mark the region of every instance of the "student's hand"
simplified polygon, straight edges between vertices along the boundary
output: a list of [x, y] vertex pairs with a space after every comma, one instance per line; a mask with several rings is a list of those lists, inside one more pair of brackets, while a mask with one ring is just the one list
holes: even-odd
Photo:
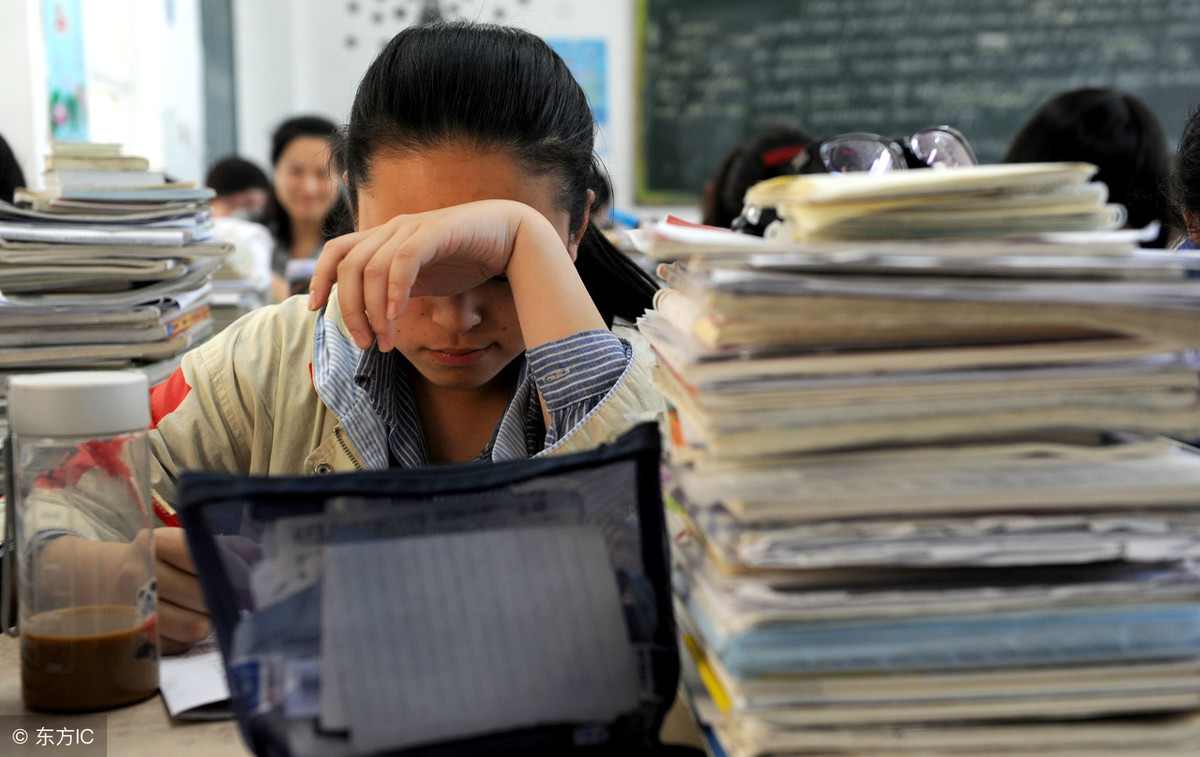
[[63, 584], [62, 590], [72, 592], [76, 602], [90, 604], [127, 604], [147, 581], [146, 560], [147, 541], [152, 539], [155, 577], [157, 586], [157, 619], [161, 650], [165, 655], [183, 652], [208, 635], [211, 627], [194, 567], [185, 542], [183, 528], [165, 527], [152, 530], [143, 528], [129, 543], [88, 540], [72, 535], [63, 535], [50, 540], [40, 552], [38, 559], [61, 566], [54, 574]]
[[187, 546], [182, 528], [166, 527], [154, 529], [153, 545], [158, 596], [157, 610], [160, 647], [163, 654], [175, 654], [185, 651], [210, 634], [211, 626], [194, 565]]
[[340, 282], [338, 297], [343, 319], [358, 348], [367, 349], [375, 336], [381, 350], [390, 350], [394, 342], [394, 321], [409, 297], [454, 295], [476, 287], [491, 278], [507, 273], [513, 253], [521, 238], [533, 240], [543, 248], [557, 248], [564, 261], [571, 261], [562, 237], [545, 217], [529, 206], [510, 200], [486, 200], [415, 214], [398, 216], [379, 226], [340, 237], [325, 244], [310, 284], [310, 310], [326, 305], [334, 280]]

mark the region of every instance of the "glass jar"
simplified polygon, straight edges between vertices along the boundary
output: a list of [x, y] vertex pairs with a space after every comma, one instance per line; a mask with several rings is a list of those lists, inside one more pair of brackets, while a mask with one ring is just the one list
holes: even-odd
[[8, 393], [12, 454], [11, 493], [15, 526], [15, 554], [23, 700], [32, 709], [65, 712], [82, 712], [121, 705], [149, 697], [158, 689], [158, 651], [149, 482], [149, 390], [146, 375], [132, 371], [50, 373], [12, 377]]

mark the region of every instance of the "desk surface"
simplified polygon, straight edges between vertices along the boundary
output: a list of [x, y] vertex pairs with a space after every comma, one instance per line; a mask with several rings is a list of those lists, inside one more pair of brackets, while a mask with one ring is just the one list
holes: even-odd
[[[99, 713], [106, 718], [108, 754], [127, 757], [223, 757], [227, 755], [241, 757], [251, 754], [245, 746], [234, 721], [183, 721], [170, 718], [160, 696], [156, 695], [145, 701]], [[29, 714], [22, 703], [20, 689], [19, 643], [17, 639], [0, 634], [0, 715], [16, 715]], [[677, 702], [664, 724], [661, 735], [665, 742], [699, 747], [702, 743], [689, 713]], [[62, 725], [69, 725], [69, 716], [59, 716]]]
[[[143, 702], [98, 713], [106, 718], [108, 754], [124, 757], [221, 757], [228, 755], [240, 757], [251, 754], [243, 743], [235, 721], [183, 721], [171, 719], [160, 696], [156, 695]], [[0, 715], [15, 715], [28, 714], [21, 700], [20, 683], [19, 643], [17, 639], [0, 634]], [[57, 716], [67, 725], [71, 716]]]

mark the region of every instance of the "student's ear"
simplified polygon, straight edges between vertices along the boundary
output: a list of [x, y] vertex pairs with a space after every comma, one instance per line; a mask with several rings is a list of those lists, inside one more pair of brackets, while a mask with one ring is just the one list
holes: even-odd
[[587, 192], [587, 198], [581, 223], [579, 228], [572, 233], [568, 241], [567, 248], [572, 261], [576, 260], [578, 252], [578, 248], [587, 229], [590, 218], [590, 209], [595, 200], [596, 195], [594, 191], [590, 189]]

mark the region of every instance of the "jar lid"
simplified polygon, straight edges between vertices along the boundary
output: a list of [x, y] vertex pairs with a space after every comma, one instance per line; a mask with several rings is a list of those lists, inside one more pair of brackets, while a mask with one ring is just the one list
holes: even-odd
[[8, 398], [8, 415], [13, 434], [32, 436], [84, 436], [99, 437], [144, 430], [150, 426], [149, 385], [147, 375], [137, 371], [75, 371], [14, 376], [9, 379]]

